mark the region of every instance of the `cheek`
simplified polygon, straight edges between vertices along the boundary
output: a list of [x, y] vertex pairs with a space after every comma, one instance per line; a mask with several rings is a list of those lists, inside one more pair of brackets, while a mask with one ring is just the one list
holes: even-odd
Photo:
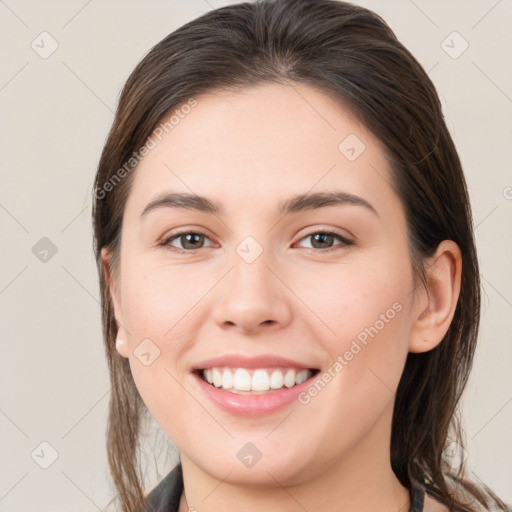
[[176, 338], [176, 333], [181, 331], [194, 307], [211, 287], [211, 279], [202, 279], [196, 272], [191, 277], [192, 267], [188, 268], [168, 265], [159, 265], [148, 258], [138, 260], [133, 258], [131, 262], [127, 262], [123, 283], [122, 297], [123, 301], [123, 313], [126, 319], [127, 327], [138, 337], [142, 336], [152, 338], [164, 348], [167, 340], [171, 338]]
[[[299, 292], [312, 311], [318, 312], [318, 319], [312, 318], [310, 324], [315, 330], [316, 338], [330, 356], [331, 374], [344, 376], [336, 379], [337, 385], [352, 390], [358, 387], [362, 394], [366, 394], [371, 402], [381, 396], [376, 387], [386, 386], [394, 390], [398, 384], [408, 351], [408, 336], [410, 326], [409, 307], [412, 277], [409, 260], [405, 256], [400, 259], [390, 253], [362, 263], [332, 265], [315, 274], [315, 279], [299, 275], [294, 281]], [[384, 394], [390, 391], [383, 389]]]
[[301, 402], [307, 409], [310, 405], [320, 425], [327, 416], [329, 425], [325, 433], [332, 441], [332, 446], [351, 445], [369, 430], [382, 414], [391, 407], [403, 370], [408, 351], [408, 336], [410, 324], [410, 284], [408, 275], [398, 266], [367, 265], [363, 269], [352, 265], [343, 272], [339, 271], [331, 282], [328, 292], [321, 293], [317, 286], [304, 301], [316, 299], [313, 309], [322, 313], [322, 319], [335, 333], [329, 332], [320, 322], [316, 322], [317, 340], [330, 355], [327, 369], [319, 374], [317, 385], [313, 384], [301, 397]]
[[[364, 333], [374, 325], [382, 332], [384, 325], [389, 332], [388, 325], [397, 323], [400, 315], [398, 310], [403, 310], [410, 298], [412, 275], [407, 270], [408, 261], [399, 262], [377, 256], [370, 262], [356, 262], [321, 266], [314, 272], [299, 273], [295, 276], [289, 276], [299, 297], [309, 306], [311, 311], [317, 314], [316, 328], [320, 340], [325, 340], [333, 348], [360, 335], [364, 340]], [[322, 324], [324, 329], [318, 329]]]
[[[131, 253], [125, 262], [122, 275], [122, 296], [124, 321], [130, 333], [128, 337], [130, 367], [139, 392], [148, 409], [160, 425], [171, 425], [174, 417], [169, 411], [186, 405], [187, 397], [183, 392], [183, 386], [176, 381], [182, 379], [183, 372], [188, 371], [186, 354], [198, 328], [198, 314], [201, 310], [202, 300], [211, 288], [213, 278], [211, 272], [198, 272], [193, 270], [193, 265], [174, 266]], [[149, 357], [144, 357], [143, 353], [150, 353]]]

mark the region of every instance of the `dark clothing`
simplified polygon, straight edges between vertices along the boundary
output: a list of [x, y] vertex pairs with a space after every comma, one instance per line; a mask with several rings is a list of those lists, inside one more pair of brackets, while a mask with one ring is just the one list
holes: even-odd
[[183, 482], [182, 467], [179, 463], [149, 494], [145, 499], [144, 504], [148, 503], [152, 506], [148, 507], [148, 511], [155, 512], [178, 512], [179, 508], [179, 504], [183, 490]]
[[[148, 502], [151, 506], [148, 508], [153, 512], [177, 512], [179, 508], [179, 504], [183, 488], [183, 477], [181, 464], [179, 464], [154, 488], [146, 498], [144, 503]], [[425, 491], [423, 487], [419, 485], [414, 487], [411, 493], [411, 505], [408, 512], [422, 512], [424, 505]]]

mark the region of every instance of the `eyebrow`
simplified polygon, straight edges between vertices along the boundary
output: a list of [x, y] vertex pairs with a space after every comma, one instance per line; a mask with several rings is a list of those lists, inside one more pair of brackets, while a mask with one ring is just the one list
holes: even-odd
[[[375, 208], [367, 201], [359, 196], [341, 191], [330, 191], [328, 192], [304, 193], [293, 196], [279, 203], [278, 210], [280, 214], [285, 215], [289, 213], [294, 213], [336, 205], [350, 205], [363, 207], [379, 216]], [[161, 193], [146, 206], [142, 212], [141, 217], [151, 211], [161, 208], [185, 209], [217, 215], [222, 215], [224, 211], [221, 204], [205, 197], [190, 193], [178, 192], [172, 193]]]

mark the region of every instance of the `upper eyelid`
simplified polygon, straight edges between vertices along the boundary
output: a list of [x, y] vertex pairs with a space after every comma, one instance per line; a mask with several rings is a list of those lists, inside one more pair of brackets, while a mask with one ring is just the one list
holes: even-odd
[[330, 227], [324, 227], [316, 228], [313, 226], [309, 226], [300, 231], [308, 230], [300, 236], [299, 241], [306, 237], [318, 233], [331, 233], [336, 235], [344, 239], [352, 239], [355, 237], [351, 233], [347, 232], [349, 234], [343, 234], [341, 229], [339, 227], [338, 229]]

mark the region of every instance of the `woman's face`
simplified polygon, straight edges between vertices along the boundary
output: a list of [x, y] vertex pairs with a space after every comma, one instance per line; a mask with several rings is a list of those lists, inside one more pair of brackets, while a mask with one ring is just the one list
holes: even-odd
[[[211, 476], [233, 482], [269, 482], [269, 474], [282, 484], [299, 482], [333, 469], [336, 464], [353, 462], [354, 472], [362, 461], [389, 462], [389, 441], [394, 395], [408, 354], [413, 312], [413, 282], [403, 206], [391, 186], [390, 170], [379, 142], [342, 107], [314, 88], [303, 85], [266, 85], [230, 93], [223, 91], [196, 97], [197, 104], [174, 119], [172, 130], [161, 131], [137, 169], [125, 209], [122, 230], [119, 290], [114, 293], [116, 316], [135, 382], [149, 411], [186, 460]], [[147, 206], [169, 194], [187, 194], [190, 198], [179, 203], [170, 198]], [[219, 208], [214, 213], [197, 197], [205, 198]], [[215, 379], [213, 384], [206, 383], [200, 375]]]

